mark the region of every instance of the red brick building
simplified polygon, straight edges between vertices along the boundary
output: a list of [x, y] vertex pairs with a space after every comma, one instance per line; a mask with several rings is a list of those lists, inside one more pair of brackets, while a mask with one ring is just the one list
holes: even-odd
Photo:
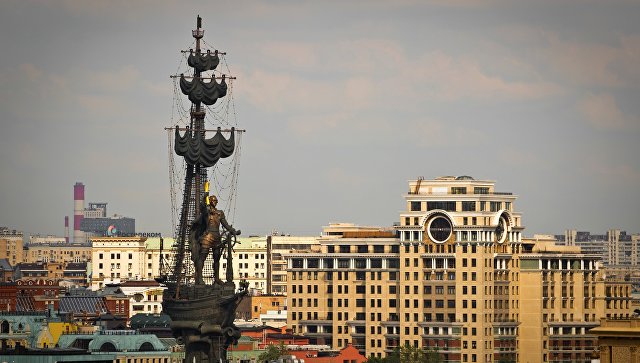
[[[56, 280], [43, 278], [36, 278], [32, 279], [24, 278], [15, 282], [17, 291], [16, 292], [16, 298], [19, 300], [30, 300], [29, 305], [24, 305], [24, 309], [28, 310], [32, 309], [35, 311], [46, 311], [51, 303], [57, 311], [59, 304], [59, 297], [64, 294], [65, 288], [58, 285], [58, 281]], [[21, 310], [19, 305], [16, 309]]]
[[0, 311], [16, 311], [16, 298], [17, 288], [16, 283], [12, 282], [0, 282]]

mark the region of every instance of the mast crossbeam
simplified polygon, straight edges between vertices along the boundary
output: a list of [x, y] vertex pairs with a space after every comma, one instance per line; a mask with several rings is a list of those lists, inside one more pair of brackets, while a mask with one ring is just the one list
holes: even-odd
[[214, 80], [212, 79], [221, 80], [223, 79], [228, 80], [233, 80], [238, 79], [234, 76], [221, 76], [209, 77], [197, 76], [177, 75], [171, 75], [170, 78], [182, 78], [180, 77], [187, 79], [199, 79]]
[[[239, 132], [246, 132], [246, 130], [244, 129], [199, 129], [196, 131], [215, 132], [213, 131], [228, 132], [234, 132], [232, 131]], [[178, 127], [177, 129], [180, 131], [184, 131], [195, 130], [187, 127]], [[163, 128], [166, 130], [170, 130], [172, 131], [176, 129], [176, 127], [167, 127]]]
[[[180, 53], [193, 53], [193, 49], [189, 50], [181, 50]], [[222, 52], [218, 51], [217, 55], [224, 55], [228, 54], [226, 52]], [[203, 53], [201, 52], [201, 54], [205, 54]]]

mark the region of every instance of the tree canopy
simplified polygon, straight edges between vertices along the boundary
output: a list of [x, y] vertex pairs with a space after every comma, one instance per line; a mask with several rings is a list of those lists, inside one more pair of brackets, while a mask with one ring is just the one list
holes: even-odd
[[366, 363], [401, 363], [399, 362], [408, 363], [408, 362], [415, 363], [442, 363], [444, 362], [440, 354], [437, 350], [429, 349], [423, 349], [416, 347], [407, 345], [396, 349], [385, 357], [384, 358], [374, 357], [369, 357]]
[[286, 347], [282, 341], [279, 345], [271, 344], [266, 347], [265, 351], [258, 356], [258, 362], [266, 362], [268, 363], [276, 360], [282, 356], [287, 355], [288, 351]]

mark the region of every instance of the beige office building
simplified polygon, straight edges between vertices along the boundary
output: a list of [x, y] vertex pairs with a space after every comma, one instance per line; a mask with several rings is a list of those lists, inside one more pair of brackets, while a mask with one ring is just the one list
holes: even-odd
[[[266, 293], [268, 260], [267, 251], [267, 237], [262, 237], [253, 236], [249, 237], [237, 237], [237, 243], [233, 246], [232, 256], [233, 280], [238, 288], [238, 281], [245, 281], [249, 283], [248, 287], [251, 295], [257, 295]], [[205, 276], [213, 276], [213, 257], [211, 254], [205, 263], [204, 272]], [[226, 281], [227, 260], [223, 258], [221, 261], [220, 278]]]
[[0, 227], [0, 259], [7, 259], [11, 266], [15, 266], [19, 263], [24, 262], [23, 257], [23, 232], [18, 231], [10, 229], [6, 227]]
[[92, 237], [92, 271], [91, 286], [94, 290], [99, 289], [110, 283], [119, 283], [130, 280], [152, 280], [160, 275], [160, 254], [162, 253], [167, 264], [171, 266], [171, 247], [173, 243], [173, 238], [162, 238], [163, 247], [161, 252], [160, 245], [161, 238], [133, 237]]
[[267, 271], [267, 284], [266, 293], [274, 295], [287, 295], [288, 282], [287, 271], [287, 262], [285, 256], [289, 253], [302, 252], [315, 250], [319, 250], [318, 236], [297, 236], [273, 235], [267, 237], [267, 254], [268, 258]]
[[595, 345], [594, 338], [585, 334], [605, 316], [625, 316], [629, 315], [630, 285], [604, 274], [599, 268], [599, 257], [581, 253], [577, 248], [558, 248], [550, 241], [524, 240], [521, 216], [514, 207], [515, 194], [496, 191], [494, 182], [463, 176], [411, 181], [406, 196], [406, 210], [400, 214], [400, 223], [391, 230], [334, 226], [319, 239], [320, 251], [287, 254], [288, 282], [288, 322], [295, 333], [307, 335], [313, 343], [328, 344], [337, 349], [352, 344], [367, 356], [384, 356], [402, 344], [437, 350], [445, 362], [558, 362], [563, 361], [588, 362]]

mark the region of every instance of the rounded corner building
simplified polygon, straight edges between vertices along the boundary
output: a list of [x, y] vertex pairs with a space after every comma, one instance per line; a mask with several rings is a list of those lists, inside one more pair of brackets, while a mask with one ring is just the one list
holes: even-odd
[[524, 239], [521, 214], [514, 209], [515, 194], [495, 191], [495, 181], [477, 180], [469, 176], [447, 176], [429, 180], [419, 178], [409, 182], [409, 190], [405, 196], [406, 208], [393, 228], [360, 227], [349, 224], [336, 224], [325, 227], [316, 251], [287, 253], [288, 324], [295, 334], [307, 336], [312, 344], [327, 344], [338, 350], [351, 344], [366, 356], [385, 357], [396, 348], [408, 345], [439, 355], [444, 362], [590, 362], [598, 340], [588, 332], [604, 317], [628, 317], [630, 312], [630, 282], [606, 275], [600, 267], [601, 256], [582, 253], [578, 247], [558, 246], [552, 240]]

